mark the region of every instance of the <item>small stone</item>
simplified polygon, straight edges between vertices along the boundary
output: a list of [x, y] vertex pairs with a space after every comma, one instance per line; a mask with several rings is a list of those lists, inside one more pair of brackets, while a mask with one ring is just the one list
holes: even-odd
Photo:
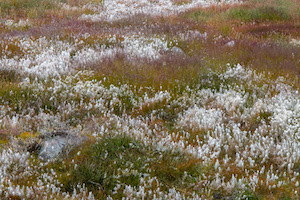
[[175, 46], [171, 48], [171, 52], [175, 54], [184, 55], [185, 54], [183, 50], [180, 48]]
[[235, 41], [234, 40], [227, 42], [225, 45], [225, 46], [232, 47], [235, 45]]

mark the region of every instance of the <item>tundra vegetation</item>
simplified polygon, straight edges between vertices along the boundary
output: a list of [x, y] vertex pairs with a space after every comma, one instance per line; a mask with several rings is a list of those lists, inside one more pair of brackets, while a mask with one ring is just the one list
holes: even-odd
[[[299, 0], [109, 0], [0, 0], [0, 175], [0, 199], [225, 199], [300, 199], [300, 96], [299, 92], [300, 58], [300, 5]], [[39, 157], [43, 139], [53, 132], [63, 132], [72, 137], [80, 136], [86, 138], [82, 144], [67, 148], [53, 159], [44, 160]]]

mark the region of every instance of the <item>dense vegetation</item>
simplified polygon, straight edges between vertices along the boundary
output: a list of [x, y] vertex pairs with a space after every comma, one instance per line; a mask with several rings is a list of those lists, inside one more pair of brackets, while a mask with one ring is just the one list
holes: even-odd
[[[126, 0], [0, 0], [0, 199], [210, 199], [300, 199], [300, 97], [299, 89], [300, 61], [300, 5], [298, 0], [247, 0], [243, 1], [161, 0], [148, 0], [142, 1]], [[78, 137], [85, 138], [83, 144], [67, 147], [54, 160], [41, 160], [39, 153], [45, 139], [55, 132], [63, 132], [74, 138]]]

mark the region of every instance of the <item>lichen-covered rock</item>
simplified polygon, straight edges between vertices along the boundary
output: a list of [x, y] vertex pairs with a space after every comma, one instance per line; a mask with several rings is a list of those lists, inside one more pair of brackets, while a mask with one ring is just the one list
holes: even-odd
[[86, 136], [75, 135], [69, 134], [65, 132], [53, 132], [46, 137], [45, 136], [41, 145], [41, 146], [39, 154], [39, 158], [46, 161], [53, 159], [55, 159], [62, 155], [66, 152], [71, 150], [73, 148], [83, 143], [87, 138]]

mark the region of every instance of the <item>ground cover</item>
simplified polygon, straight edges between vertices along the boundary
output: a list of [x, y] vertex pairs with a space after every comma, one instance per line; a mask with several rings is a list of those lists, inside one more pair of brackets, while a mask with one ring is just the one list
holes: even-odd
[[[7, 199], [299, 199], [300, 189], [300, 96], [299, 92], [300, 54], [300, 6], [296, 0], [203, 1], [199, 0], [146, 0], [142, 1], [128, 0], [76, 0], [0, 0], [0, 199]], [[72, 137], [86, 138], [81, 145], [68, 147], [52, 160], [43, 160], [39, 155], [44, 139], [57, 132], [65, 133]]]

